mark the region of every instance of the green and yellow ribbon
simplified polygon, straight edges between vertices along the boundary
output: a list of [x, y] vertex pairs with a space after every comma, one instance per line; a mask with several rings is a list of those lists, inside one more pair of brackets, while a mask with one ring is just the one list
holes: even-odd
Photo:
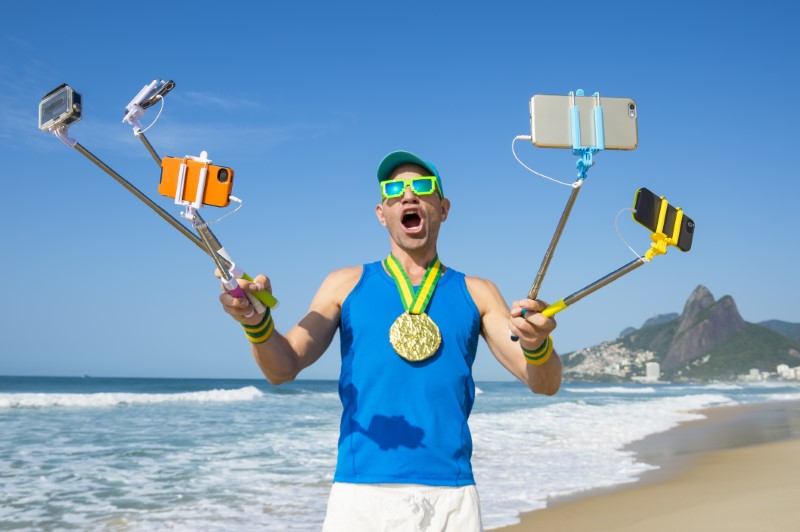
[[384, 262], [384, 266], [394, 280], [405, 309], [410, 314], [420, 314], [424, 312], [442, 275], [442, 265], [437, 255], [432, 263], [427, 269], [425, 274], [419, 287], [415, 289], [410, 280], [406, 272], [396, 257], [390, 254]]

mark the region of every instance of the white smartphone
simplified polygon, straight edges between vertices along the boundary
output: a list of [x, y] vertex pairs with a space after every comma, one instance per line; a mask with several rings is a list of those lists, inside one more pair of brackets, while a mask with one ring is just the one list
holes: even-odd
[[[571, 108], [573, 104], [573, 97], [569, 95], [534, 95], [530, 101], [532, 143], [537, 147], [573, 149]], [[599, 103], [602, 108], [605, 149], [620, 150], [634, 150], [638, 145], [637, 107], [635, 101], [629, 98], [599, 96]], [[594, 96], [574, 96], [574, 104], [579, 108], [580, 124], [581, 146], [585, 147], [596, 146], [594, 110], [598, 103], [598, 98]]]

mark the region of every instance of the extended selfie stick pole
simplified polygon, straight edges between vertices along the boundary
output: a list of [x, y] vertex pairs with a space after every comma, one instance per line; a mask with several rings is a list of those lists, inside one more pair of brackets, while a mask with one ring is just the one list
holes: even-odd
[[134, 134], [141, 140], [145, 147], [154, 159], [157, 164], [161, 167], [161, 159], [154, 149], [153, 147], [144, 134], [141, 130], [135, 128]]
[[[223, 259], [217, 251], [221, 246], [197, 212], [194, 208], [188, 207], [186, 216], [197, 230], [209, 254], [215, 263], [222, 279], [222, 283], [228, 293], [237, 298], [245, 299], [249, 299], [247, 295], [239, 286], [235, 278], [229, 270], [229, 267], [223, 264]], [[250, 300], [254, 308], [244, 317], [249, 317], [256, 313], [262, 314], [267, 308], [258, 299]]]
[[555, 303], [547, 307], [541, 312], [544, 316], [551, 317], [561, 311], [590, 294], [609, 284], [646, 263], [648, 260], [643, 257], [639, 257], [631, 262], [574, 293]]
[[[573, 154], [581, 157], [576, 164], [579, 171], [577, 181], [573, 184], [573, 188], [543, 259], [533, 284], [528, 294], [528, 299], [536, 299], [555, 250], [589, 169], [593, 166], [593, 153], [604, 150], [604, 127], [602, 110], [599, 93], [595, 93], [596, 103], [594, 110], [595, 133], [596, 145], [591, 147], [582, 146], [581, 142], [580, 121], [580, 112], [574, 100], [576, 93], [570, 92], [572, 103], [570, 110], [571, 126], [573, 145]], [[583, 91], [579, 89], [576, 96], [583, 96]]]
[[678, 242], [683, 214], [682, 209], [676, 209], [678, 213], [671, 229], [671, 235], [667, 235], [664, 231], [668, 201], [664, 200], [661, 205], [655, 232], [651, 234], [651, 246], [643, 257], [639, 257], [620, 268], [561, 300], [549, 306], [542, 311], [543, 316], [551, 317], [576, 302], [645, 264], [651, 261], [654, 256], [667, 253], [667, 247], [671, 245], [675, 246]]
[[[569, 92], [572, 99], [570, 110], [571, 129], [573, 145], [572, 153], [581, 157], [576, 164], [579, 171], [577, 180], [572, 186], [572, 190], [551, 240], [527, 297], [531, 299], [536, 299], [556, 248], [589, 169], [593, 166], [593, 153], [604, 150], [604, 131], [603, 116], [599, 93], [595, 93], [596, 103], [594, 110], [595, 137], [596, 145], [589, 147], [583, 146], [581, 142], [580, 121], [580, 111], [574, 99], [576, 95], [583, 96], [583, 90], [579, 89], [575, 92]], [[512, 335], [511, 339], [516, 342], [519, 338]]]
[[200, 239], [195, 235], [179, 221], [172, 216], [129, 182], [79, 143], [75, 143], [73, 147], [109, 175], [135, 196], [143, 202], [166, 221], [189, 239], [203, 251], [207, 252], [206, 248]]

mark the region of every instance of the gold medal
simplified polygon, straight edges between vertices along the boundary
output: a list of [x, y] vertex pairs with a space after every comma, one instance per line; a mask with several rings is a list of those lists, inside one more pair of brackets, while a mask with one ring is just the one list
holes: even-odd
[[396, 352], [403, 358], [411, 362], [422, 361], [434, 355], [440, 346], [442, 338], [438, 327], [430, 317], [424, 312], [442, 275], [442, 266], [437, 256], [428, 267], [419, 289], [415, 289], [402, 266], [392, 254], [384, 262], [387, 271], [395, 281], [400, 296], [406, 311], [397, 318], [391, 327], [389, 333], [389, 340]]
[[409, 361], [414, 362], [425, 360], [435, 354], [441, 343], [441, 335], [437, 325], [426, 313], [410, 314], [406, 312], [400, 315], [391, 326], [389, 333], [390, 342], [397, 353], [403, 358]]

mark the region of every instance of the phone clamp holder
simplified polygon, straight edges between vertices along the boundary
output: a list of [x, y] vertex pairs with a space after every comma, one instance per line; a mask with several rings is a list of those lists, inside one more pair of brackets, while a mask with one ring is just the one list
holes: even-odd
[[580, 119], [580, 112], [575, 102], [575, 96], [584, 96], [584, 92], [581, 88], [574, 92], [570, 91], [571, 103], [570, 110], [571, 130], [573, 145], [572, 154], [580, 157], [576, 164], [578, 171], [578, 179], [581, 180], [585, 179], [589, 169], [594, 165], [593, 157], [594, 153], [604, 150], [604, 128], [602, 107], [599, 93], [595, 92], [593, 96], [596, 98], [596, 104], [593, 109], [595, 130], [595, 146], [583, 146], [581, 142]]
[[645, 254], [644, 261], [649, 262], [655, 256], [667, 253], [667, 246], [677, 246], [683, 218], [683, 210], [680, 208], [676, 208], [676, 215], [672, 230], [672, 234], [668, 235], [664, 232], [664, 228], [668, 206], [666, 199], [662, 195], [662, 200], [655, 232], [651, 233], [651, 246]]
[[174, 80], [167, 81], [156, 79], [143, 87], [125, 108], [126, 113], [122, 121], [131, 125], [134, 129], [134, 133], [138, 136], [138, 131], [142, 129], [139, 119], [144, 115], [146, 110], [173, 89], [175, 85]]
[[[192, 220], [193, 216], [195, 210], [199, 210], [203, 205], [203, 198], [205, 194], [208, 172], [208, 166], [212, 161], [208, 159], [206, 150], [201, 152], [199, 157], [186, 155], [181, 163], [177, 183], [174, 204], [186, 207], [186, 211], [180, 215], [187, 219]], [[199, 174], [199, 178], [194, 201], [183, 200], [186, 185], [186, 180], [187, 166], [186, 161], [190, 159], [203, 164]]]

